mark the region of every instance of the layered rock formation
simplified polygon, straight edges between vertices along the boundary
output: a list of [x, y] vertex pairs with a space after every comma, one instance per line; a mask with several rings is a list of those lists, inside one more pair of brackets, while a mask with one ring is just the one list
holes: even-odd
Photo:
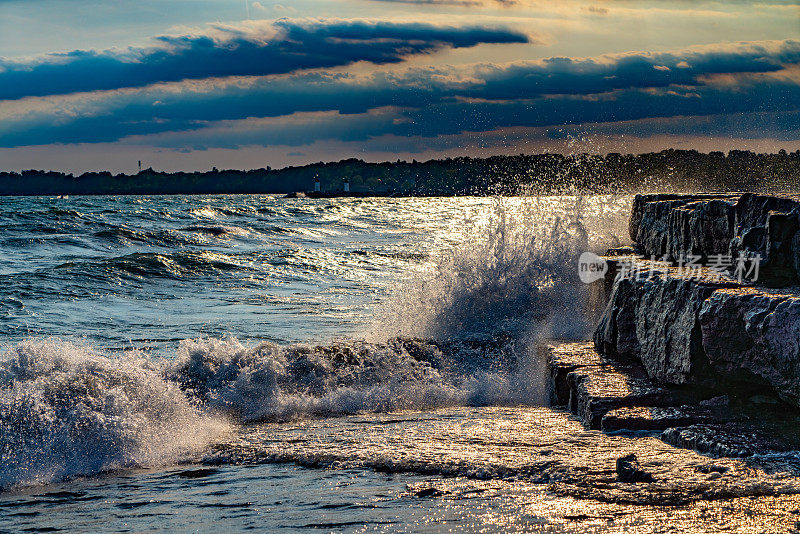
[[544, 347], [550, 370], [551, 404], [566, 407], [593, 430], [656, 433], [671, 444], [717, 455], [738, 456], [800, 448], [800, 386], [800, 203], [795, 199], [746, 194], [742, 195], [639, 195], [634, 201], [630, 224], [633, 248], [610, 251], [606, 279], [594, 283], [598, 299], [607, 303], [590, 344], [564, 344]]
[[[743, 394], [756, 391], [771, 391], [786, 402], [800, 407], [800, 291], [795, 287], [800, 271], [800, 203], [792, 199], [747, 194], [739, 196], [640, 195], [635, 200], [629, 228], [639, 255], [611, 258], [616, 276], [607, 305], [594, 336], [596, 349], [606, 357], [641, 362], [650, 380], [667, 385], [696, 385]], [[687, 269], [684, 259], [691, 256], [716, 266]], [[747, 257], [747, 267], [736, 272], [736, 261], [722, 261], [721, 256], [735, 257]], [[644, 257], [665, 259], [657, 263]]]
[[734, 261], [741, 255], [747, 258], [758, 256], [760, 260], [759, 280], [768, 285], [784, 286], [800, 280], [800, 201], [792, 198], [776, 197], [748, 193], [741, 195], [680, 195], [670, 194], [638, 195], [634, 200], [629, 228], [631, 238], [642, 255], [675, 262], [695, 255], [704, 263], [714, 256], [727, 255]]
[[797, 418], [785, 412], [780, 405], [769, 405], [748, 409], [740, 402], [734, 407], [727, 396], [713, 396], [714, 392], [705, 388], [662, 386], [647, 377], [644, 368], [635, 362], [623, 362], [601, 358], [590, 343], [560, 343], [542, 347], [551, 372], [549, 383], [552, 405], [569, 409], [587, 428], [609, 432], [640, 433], [657, 436], [672, 445], [718, 456], [740, 457], [783, 452], [800, 448], [800, 438], [794, 430]]

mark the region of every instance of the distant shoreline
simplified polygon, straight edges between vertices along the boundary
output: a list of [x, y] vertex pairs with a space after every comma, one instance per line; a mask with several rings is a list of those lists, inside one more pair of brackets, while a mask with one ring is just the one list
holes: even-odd
[[[303, 194], [311, 198], [356, 197], [403, 197], [491, 195], [632, 193], [651, 190], [716, 191], [784, 191], [800, 189], [800, 151], [759, 154], [747, 151], [732, 150], [728, 153], [670, 149], [655, 153], [625, 155], [616, 153], [563, 155], [557, 154], [450, 158], [425, 161], [371, 163], [354, 159], [279, 169], [221, 170], [170, 173], [147, 169], [135, 174], [113, 174], [108, 171], [90, 172], [77, 176], [54, 171], [28, 170], [20, 172], [0, 172], [0, 196], [259, 194]], [[319, 192], [315, 191], [315, 180], [319, 181]], [[350, 193], [344, 191], [345, 183], [349, 184]]]

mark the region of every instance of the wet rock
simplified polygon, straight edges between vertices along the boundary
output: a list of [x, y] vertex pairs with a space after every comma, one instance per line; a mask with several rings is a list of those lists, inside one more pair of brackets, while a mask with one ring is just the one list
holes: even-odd
[[433, 498], [442, 496], [448, 493], [435, 487], [429, 487], [417, 490], [414, 493], [415, 496], [421, 498]]
[[692, 449], [702, 453], [720, 457], [747, 457], [757, 454], [767, 454], [771, 452], [783, 452], [790, 450], [790, 446], [782, 439], [772, 436], [752, 426], [737, 421], [719, 424], [701, 424], [666, 429], [660, 436], [663, 441], [677, 447]]
[[721, 395], [723, 396], [718, 396], [708, 399], [699, 402], [699, 406], [709, 407], [716, 408], [720, 408], [729, 406], [730, 402], [730, 398], [726, 395]]
[[710, 398], [707, 389], [700, 387], [666, 387], [655, 385], [641, 365], [622, 363], [601, 359], [588, 343], [562, 343], [543, 346], [551, 373], [551, 403], [567, 406], [587, 428], [609, 432], [624, 431], [660, 432], [661, 439], [674, 446], [716, 456], [745, 457], [756, 454], [800, 449], [800, 435], [797, 431], [800, 418], [796, 412], [788, 411], [761, 387], [757, 405], [751, 396], [733, 400], [725, 394]]
[[703, 303], [698, 318], [701, 330], [701, 344], [709, 366], [719, 378], [720, 386], [755, 392], [773, 392], [785, 401], [800, 407], [800, 294], [793, 291], [773, 291], [751, 288], [717, 290]]
[[605, 256], [613, 257], [618, 256], [627, 256], [636, 254], [635, 248], [631, 246], [625, 246], [621, 247], [611, 248], [606, 251]]
[[630, 236], [642, 253], [649, 256], [653, 255], [660, 258], [666, 253], [668, 238], [670, 231], [668, 225], [669, 214], [674, 209], [691, 201], [691, 197], [684, 195], [663, 195], [637, 195], [634, 199], [629, 227]]
[[644, 256], [668, 259], [674, 261], [681, 257], [698, 256], [704, 261], [715, 255], [729, 255], [735, 259], [741, 254], [749, 258], [758, 255], [762, 261], [759, 278], [763, 282], [776, 287], [781, 287], [798, 282], [800, 270], [800, 204], [797, 199], [747, 193], [742, 195], [637, 195], [634, 201], [629, 230], [639, 252]]
[[800, 228], [797, 212], [780, 212], [770, 211], [767, 217], [766, 224], [766, 238], [764, 261], [760, 266], [759, 280], [773, 286], [782, 287], [795, 283], [797, 279], [797, 272], [795, 268], [794, 238]]
[[593, 337], [595, 346], [599, 353], [612, 359], [621, 360], [638, 361], [639, 347], [638, 339], [636, 335], [636, 310], [635, 306], [625, 304], [634, 302], [635, 294], [635, 283], [631, 280], [621, 278], [613, 283], [611, 292], [605, 309], [600, 318]]
[[602, 417], [601, 429], [608, 432], [625, 430], [630, 431], [662, 431], [672, 427], [685, 426], [702, 423], [710, 423], [719, 419], [720, 415], [716, 410], [701, 406], [684, 405], [677, 407], [661, 407], [643, 406], [619, 408], [612, 410]]
[[668, 229], [667, 256], [673, 260], [690, 254], [699, 256], [705, 260], [710, 256], [727, 253], [734, 234], [735, 217], [734, 212], [734, 205], [732, 199], [709, 199], [690, 202], [670, 211], [667, 223]]
[[605, 364], [604, 365], [581, 367], [567, 374], [567, 384], [570, 392], [569, 405], [570, 411], [581, 419], [585, 426], [591, 429], [601, 430], [603, 417], [609, 412], [618, 408], [637, 406], [670, 406], [679, 405], [686, 401], [686, 394], [680, 391], [667, 389], [656, 386], [646, 375], [645, 371], [639, 366], [620, 366]]
[[641, 362], [650, 377], [659, 382], [669, 384], [693, 383], [705, 365], [700, 340], [701, 334], [697, 316], [705, 300], [717, 289], [736, 286], [733, 282], [712, 276], [706, 269], [690, 275], [681, 275], [677, 269], [662, 262], [651, 262], [634, 258], [633, 270], [647, 273], [647, 278], [620, 277], [615, 283], [609, 302], [595, 332], [594, 340], [597, 350], [606, 357], [624, 360], [633, 359]]
[[734, 235], [735, 219], [734, 203], [738, 197], [729, 195], [692, 195], [658, 194], [656, 195], [637, 195], [634, 200], [629, 227], [630, 237], [636, 244], [639, 251], [646, 256], [661, 258], [666, 255], [672, 257], [689, 254], [698, 254], [704, 257], [711, 254], [727, 252], [731, 239]]
[[[627, 269], [627, 275], [614, 280], [609, 299], [594, 334], [594, 346], [603, 357], [627, 364], [640, 363], [654, 382], [664, 385], [692, 385], [713, 388], [722, 393], [732, 392], [744, 397], [763, 392], [800, 407], [800, 288], [767, 288], [737, 281], [704, 268], [694, 271], [630, 256], [615, 260], [620, 273]], [[630, 277], [631, 270], [638, 272], [639, 277]]]
[[770, 212], [782, 212], [786, 213], [794, 211], [800, 204], [797, 200], [790, 198], [756, 194], [752, 193], [745, 193], [740, 196], [735, 204], [734, 210], [737, 235], [740, 235], [750, 228], [760, 227], [764, 227]]
[[647, 483], [654, 482], [654, 477], [649, 473], [643, 470], [635, 454], [630, 454], [616, 460], [616, 470], [618, 477], [621, 482], [632, 483]]
[[641, 405], [650, 406], [673, 406], [685, 403], [688, 398], [686, 392], [666, 390], [653, 384], [642, 367], [634, 364], [623, 365], [604, 361], [595, 350], [591, 343], [580, 342], [542, 346], [550, 373], [548, 388], [551, 406], [565, 406], [589, 428], [600, 429], [603, 416], [614, 409]]
[[545, 345], [540, 348], [542, 352], [542, 358], [547, 364], [550, 374], [548, 386], [549, 401], [551, 406], [568, 406], [571, 393], [567, 378], [568, 374], [579, 368], [601, 365], [603, 362], [591, 343], [579, 343], [565, 343], [553, 345]]
[[729, 467], [712, 464], [705, 464], [697, 467], [696, 469], [698, 472], [707, 474], [710, 473], [718, 473], [722, 474], [726, 473], [731, 470]]

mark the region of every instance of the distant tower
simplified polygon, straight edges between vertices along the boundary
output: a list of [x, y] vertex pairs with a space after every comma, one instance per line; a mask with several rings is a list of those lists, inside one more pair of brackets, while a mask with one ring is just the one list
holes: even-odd
[[344, 186], [344, 191], [345, 193], [350, 192], [350, 185], [349, 178], [345, 178], [344, 181], [343, 188]]
[[314, 191], [316, 192], [320, 192], [321, 188], [321, 185], [320, 180], [318, 176], [315, 176], [314, 183]]
[[140, 159], [138, 162], [138, 169], [140, 173], [142, 169], [142, 163]]

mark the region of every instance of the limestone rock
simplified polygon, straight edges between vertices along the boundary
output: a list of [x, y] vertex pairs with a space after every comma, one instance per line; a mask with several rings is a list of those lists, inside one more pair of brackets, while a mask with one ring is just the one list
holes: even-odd
[[[650, 378], [662, 383], [673, 384], [691, 383], [704, 369], [705, 361], [702, 351], [698, 314], [704, 301], [717, 289], [731, 286], [732, 281], [714, 278], [706, 271], [699, 271], [699, 278], [679, 275], [677, 269], [659, 263], [657, 270], [651, 272], [646, 280], [622, 277], [616, 281], [608, 304], [595, 332], [594, 340], [597, 351], [608, 357], [623, 360], [634, 359], [641, 362]], [[639, 269], [645, 269], [649, 262], [636, 261]]]
[[599, 355], [590, 343], [565, 343], [554, 345], [546, 345], [540, 348], [544, 353], [542, 359], [547, 362], [550, 373], [550, 378], [548, 386], [549, 401], [551, 406], [568, 406], [571, 393], [567, 378], [568, 374], [579, 368], [599, 365], [603, 363]]
[[701, 424], [666, 429], [661, 435], [662, 440], [676, 447], [692, 449], [705, 454], [723, 457], [746, 457], [761, 453], [774, 452], [781, 452], [789, 450], [789, 444], [777, 437], [769, 435], [758, 429], [736, 422], [716, 424]]
[[608, 432], [625, 430], [630, 431], [663, 431], [669, 428], [702, 423], [711, 423], [720, 418], [720, 411], [702, 406], [683, 405], [675, 407], [642, 406], [618, 408], [610, 411], [602, 418], [601, 430]]
[[594, 335], [595, 347], [602, 356], [627, 364], [640, 362], [649, 378], [659, 384], [705, 386], [724, 393], [732, 392], [743, 397], [764, 391], [776, 395], [789, 404], [800, 406], [800, 288], [771, 289], [738, 283], [728, 278], [713, 278], [708, 271], [699, 271], [700, 276], [682, 274], [677, 268], [662, 265], [646, 279], [621, 278], [615, 281], [611, 296]]
[[729, 255], [734, 261], [741, 254], [748, 259], [758, 255], [762, 263], [759, 274], [765, 284], [780, 287], [796, 283], [800, 277], [800, 202], [796, 199], [747, 193], [740, 195], [637, 195], [634, 201], [629, 227], [631, 238], [635, 241], [637, 250], [646, 257], [664, 258], [672, 261], [697, 255], [704, 262], [717, 255]]
[[770, 291], [753, 288], [725, 289], [714, 292], [703, 305], [698, 317], [701, 329], [702, 346], [710, 368], [714, 370], [721, 379], [720, 386], [731, 385], [740, 389], [749, 389], [757, 393], [765, 388], [773, 390], [784, 400], [795, 405], [800, 405], [800, 294], [788, 291]]
[[645, 371], [639, 366], [619, 366], [604, 364], [604, 365], [581, 367], [567, 374], [566, 381], [570, 392], [569, 405], [570, 411], [579, 417], [589, 429], [601, 429], [603, 417], [612, 410], [623, 407], [640, 406], [669, 406], [682, 404], [686, 399], [682, 392], [661, 388], [654, 384], [646, 375]]
[[726, 195], [682, 195], [661, 194], [657, 195], [637, 195], [634, 201], [629, 227], [630, 235], [640, 252], [646, 256], [654, 256], [659, 259], [665, 256], [674, 259], [691, 254], [706, 257], [710, 255], [727, 253], [731, 240], [734, 236], [735, 220], [734, 203], [737, 197]]

